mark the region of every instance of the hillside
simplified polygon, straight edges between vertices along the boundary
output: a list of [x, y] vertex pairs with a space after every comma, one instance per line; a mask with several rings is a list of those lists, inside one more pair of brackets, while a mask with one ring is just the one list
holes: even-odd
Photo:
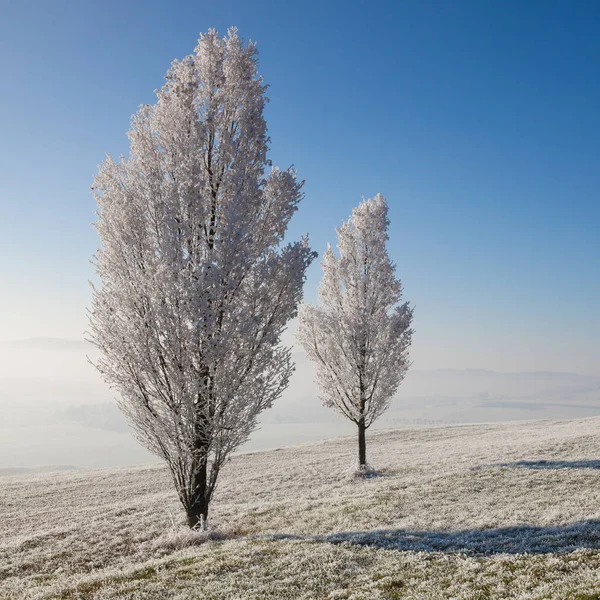
[[600, 597], [600, 417], [567, 421], [546, 421], [375, 431], [369, 437], [370, 462], [382, 473], [378, 478], [355, 481], [347, 475], [355, 454], [355, 438], [340, 438], [314, 444], [235, 456], [226, 467], [214, 501], [211, 524], [226, 538], [183, 548], [195, 540], [176, 529], [183, 516], [165, 469], [159, 466], [0, 477], [0, 599], [98, 598], [263, 599], [456, 598], [588, 599]]

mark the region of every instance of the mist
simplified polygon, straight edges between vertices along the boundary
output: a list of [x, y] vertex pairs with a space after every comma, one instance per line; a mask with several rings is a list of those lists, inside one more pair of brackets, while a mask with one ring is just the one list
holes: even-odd
[[[115, 394], [103, 381], [90, 363], [97, 357], [95, 349], [85, 341], [44, 338], [0, 343], [0, 472], [5, 474], [60, 469], [122, 466], [155, 462], [159, 460], [139, 445], [116, 403]], [[512, 420], [575, 418], [600, 415], [600, 377], [557, 372], [504, 373], [482, 370], [415, 370], [410, 371], [393, 400], [391, 407], [377, 422], [374, 428], [492, 422]], [[262, 415], [260, 425], [240, 451], [252, 451], [304, 443], [354, 433], [355, 426], [321, 404], [313, 381], [313, 369], [303, 352], [294, 351], [296, 370], [283, 397]]]

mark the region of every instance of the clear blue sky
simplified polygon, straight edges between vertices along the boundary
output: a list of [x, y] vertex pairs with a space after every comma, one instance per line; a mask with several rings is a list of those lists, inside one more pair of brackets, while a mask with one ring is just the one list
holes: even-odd
[[[600, 203], [600, 37], [600, 2], [540, 1], [282, 2], [34, 1], [0, 0], [0, 340], [36, 336], [81, 337], [86, 326], [87, 280], [93, 275], [88, 259], [97, 246], [89, 185], [105, 153], [126, 153], [128, 120], [139, 104], [151, 102], [172, 59], [191, 53], [200, 31], [237, 25], [242, 36], [259, 42], [261, 72], [270, 85], [267, 115], [274, 163], [284, 167], [293, 163], [306, 180], [306, 199], [293, 222], [292, 235], [308, 231], [318, 252], [335, 239], [333, 230], [362, 198], [382, 191], [391, 205], [390, 251], [404, 283], [406, 297], [416, 305], [415, 366], [600, 372]], [[312, 266], [305, 296], [313, 300], [321, 268]]]

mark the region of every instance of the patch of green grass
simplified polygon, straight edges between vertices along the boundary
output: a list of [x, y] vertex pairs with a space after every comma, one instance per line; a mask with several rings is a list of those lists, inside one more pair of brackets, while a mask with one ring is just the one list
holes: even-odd
[[377, 587], [383, 592], [386, 599], [393, 600], [401, 598], [404, 596], [406, 585], [404, 581], [400, 579], [392, 579], [382, 583]]
[[138, 581], [141, 580], [146, 580], [154, 578], [157, 576], [156, 569], [153, 567], [146, 567], [146, 568], [136, 571], [130, 576], [127, 579]]

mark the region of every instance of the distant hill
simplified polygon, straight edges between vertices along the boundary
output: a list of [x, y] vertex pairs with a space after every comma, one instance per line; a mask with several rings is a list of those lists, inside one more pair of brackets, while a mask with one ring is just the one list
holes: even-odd
[[[50, 464], [76, 464], [82, 466], [107, 466], [128, 465], [146, 461], [151, 457], [137, 444], [125, 419], [114, 403], [115, 393], [108, 387], [87, 359], [96, 356], [94, 347], [86, 341], [42, 337], [0, 342], [0, 449], [0, 467], [30, 467], [43, 462]], [[600, 415], [600, 377], [562, 372], [525, 372], [507, 373], [481, 369], [411, 369], [399, 389], [388, 411], [375, 423], [374, 428], [525, 420], [578, 418]], [[292, 354], [297, 368], [281, 399], [261, 415], [259, 429], [252, 434], [243, 450], [257, 450], [305, 443], [338, 435], [354, 433], [354, 425], [321, 404], [315, 384], [313, 367], [304, 353], [297, 351]]]
[[78, 467], [66, 465], [44, 465], [46, 466], [30, 467], [0, 467], [0, 476], [8, 476], [29, 475], [46, 473], [70, 471], [78, 470]]

